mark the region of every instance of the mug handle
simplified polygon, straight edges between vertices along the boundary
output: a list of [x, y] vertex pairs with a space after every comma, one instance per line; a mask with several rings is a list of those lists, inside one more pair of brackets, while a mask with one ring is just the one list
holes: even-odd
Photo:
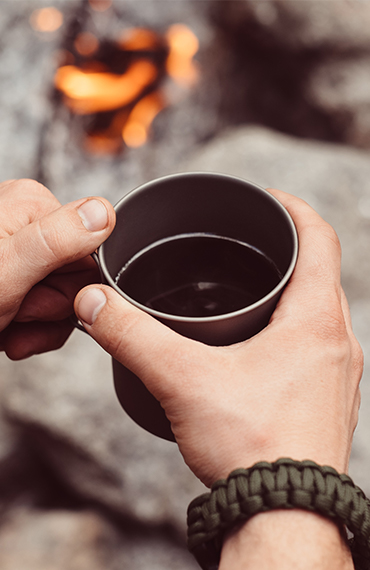
[[[74, 312], [69, 318], [70, 321], [74, 327], [87, 334], [88, 334], [81, 322], [78, 319]], [[99, 257], [96, 251], [94, 251], [91, 255], [98, 267], [102, 279], [102, 272]]]

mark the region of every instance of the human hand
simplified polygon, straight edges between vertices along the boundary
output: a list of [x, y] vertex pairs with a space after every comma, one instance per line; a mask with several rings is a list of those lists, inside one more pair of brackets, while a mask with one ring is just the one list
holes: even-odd
[[[68, 317], [73, 313], [73, 299], [80, 288], [99, 279], [96, 264], [89, 255], [108, 237], [114, 227], [115, 215], [113, 207], [103, 198], [96, 200], [84, 198], [61, 207], [59, 201], [43, 186], [32, 180], [11, 180], [0, 184], [0, 259], [2, 268], [0, 278], [0, 350], [5, 350], [9, 357], [16, 360], [38, 353], [58, 348], [64, 343], [73, 329]], [[97, 204], [97, 211], [93, 212], [93, 204]], [[90, 214], [90, 222], [86, 218]]]
[[341, 472], [347, 471], [353, 433], [356, 425], [360, 400], [359, 383], [362, 372], [362, 352], [352, 332], [348, 305], [340, 284], [340, 245], [334, 230], [300, 199], [276, 190], [270, 190], [290, 212], [298, 230], [300, 247], [296, 269], [267, 327], [256, 336], [242, 343], [225, 347], [213, 347], [182, 337], [126, 301], [111, 288], [102, 285], [90, 287], [79, 292], [75, 302], [75, 310], [89, 334], [113, 356], [140, 377], [164, 408], [185, 461], [197, 476], [208, 486], [237, 467], [248, 467], [260, 460], [274, 461], [280, 457], [291, 457], [297, 460], [310, 459], [320, 464], [330, 465]]

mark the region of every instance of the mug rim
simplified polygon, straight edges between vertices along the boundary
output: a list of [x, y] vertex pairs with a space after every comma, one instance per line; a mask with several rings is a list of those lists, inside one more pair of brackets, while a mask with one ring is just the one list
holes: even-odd
[[263, 187], [246, 179], [228, 174], [203, 171], [191, 171], [193, 172], [176, 173], [163, 176], [144, 183], [131, 190], [120, 199], [114, 206], [116, 213], [122, 206], [132, 195], [139, 194], [155, 184], [168, 180], [193, 176], [222, 178], [248, 184], [256, 189], [270, 199], [283, 214], [291, 231], [293, 245], [293, 249], [290, 263], [280, 282], [266, 295], [254, 303], [236, 311], [211, 316], [201, 317], [191, 317], [175, 315], [158, 311], [145, 306], [128, 295], [121, 289], [116, 284], [109, 271], [105, 262], [104, 249], [105, 241], [98, 249], [98, 255], [100, 270], [108, 283], [112, 287], [124, 298], [133, 305], [160, 320], [165, 320], [177, 322], [200, 323], [208, 323], [228, 319], [235, 318], [253, 311], [273, 299], [285, 286], [289, 280], [295, 268], [298, 256], [298, 235], [296, 227], [292, 218], [288, 211], [282, 203]]

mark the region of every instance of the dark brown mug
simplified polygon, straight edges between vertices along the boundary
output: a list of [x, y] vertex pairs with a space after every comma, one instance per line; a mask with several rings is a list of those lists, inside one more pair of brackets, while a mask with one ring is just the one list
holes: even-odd
[[[109, 237], [99, 248], [97, 257], [103, 282], [111, 286], [128, 301], [184, 336], [212, 345], [228, 345], [245, 340], [256, 334], [267, 325], [282, 292], [293, 272], [298, 254], [298, 240], [295, 226], [288, 212], [277, 199], [264, 189], [243, 179], [217, 173], [196, 172], [170, 175], [146, 183], [124, 196], [115, 206], [117, 221], [115, 229]], [[232, 242], [247, 244], [271, 260], [279, 272], [278, 283], [251, 304], [228, 313], [209, 316], [188, 316], [172, 314], [149, 307], [137, 300], [133, 294], [121, 289], [117, 282], [117, 276], [125, 265], [140, 252], [153, 244], [177, 236], [190, 234], [220, 236]], [[160, 404], [133, 373], [113, 358], [113, 370], [116, 393], [122, 406], [135, 422], [153, 434], [169, 440], [174, 440], [170, 424]]]

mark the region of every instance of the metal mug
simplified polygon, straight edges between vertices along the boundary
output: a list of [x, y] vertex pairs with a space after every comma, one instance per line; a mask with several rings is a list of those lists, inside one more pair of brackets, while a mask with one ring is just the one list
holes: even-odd
[[[245, 340], [256, 334], [267, 325], [282, 292], [293, 272], [298, 254], [298, 240], [295, 226], [288, 212], [278, 200], [261, 187], [240, 178], [222, 174], [201, 172], [170, 175], [148, 182], [126, 194], [115, 206], [117, 220], [115, 228], [110, 236], [100, 247], [96, 256], [100, 269], [103, 282], [111, 286], [128, 301], [184, 336], [212, 345], [228, 345]], [[162, 313], [140, 304], [117, 286], [115, 279], [120, 270], [135, 254], [157, 241], [172, 236], [199, 232], [214, 234], [246, 243], [260, 250], [274, 262], [282, 275], [282, 279], [274, 289], [253, 304], [231, 313], [207, 317], [183, 317]], [[162, 407], [136, 376], [113, 358], [113, 369], [115, 389], [121, 405], [134, 421], [148, 431], [167, 440], [175, 441], [170, 424]]]

